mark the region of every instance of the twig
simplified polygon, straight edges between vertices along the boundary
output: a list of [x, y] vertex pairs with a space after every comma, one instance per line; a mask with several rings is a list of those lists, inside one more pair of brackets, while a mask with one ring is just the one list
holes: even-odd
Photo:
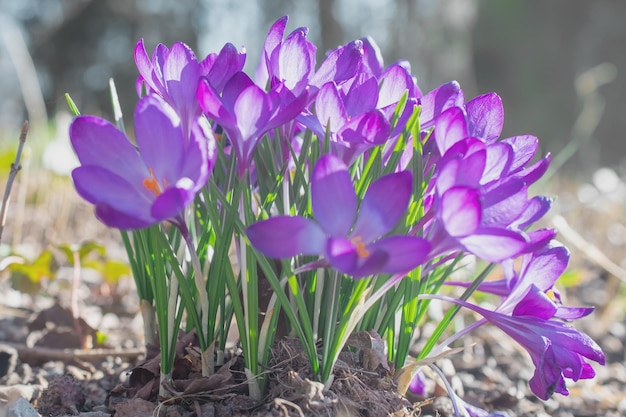
[[21, 360], [26, 361], [30, 360], [33, 361], [42, 360], [46, 361], [55, 360], [67, 361], [75, 359], [86, 361], [94, 361], [104, 359], [108, 357], [119, 357], [124, 360], [132, 360], [137, 358], [146, 354], [145, 348], [137, 348], [119, 349], [121, 348], [106, 349], [102, 348], [85, 350], [86, 349], [58, 349], [43, 347], [29, 347], [23, 344], [2, 342], [1, 345], [7, 345], [16, 349]]
[[29, 126], [28, 121], [24, 121], [22, 127], [17, 151], [15, 160], [11, 165], [11, 167], [5, 190], [0, 213], [0, 242], [1, 240], [3, 231], [5, 225], [11, 191], [15, 178], [21, 167], [20, 163], [22, 151], [26, 140]]
[[558, 230], [560, 234], [566, 241], [579, 250], [590, 260], [621, 281], [626, 283], [626, 271], [610, 259], [597, 247], [586, 240], [572, 228], [562, 216], [557, 215], [552, 218], [552, 223]]

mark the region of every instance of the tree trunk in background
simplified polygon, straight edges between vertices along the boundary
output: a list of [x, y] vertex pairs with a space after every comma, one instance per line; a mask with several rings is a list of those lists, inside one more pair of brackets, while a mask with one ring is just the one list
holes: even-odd
[[341, 25], [334, 15], [334, 8], [335, 0], [318, 0], [318, 7], [320, 27], [321, 45], [318, 45], [318, 61], [321, 62], [319, 54], [324, 54], [321, 56], [325, 56], [325, 53], [351, 40], [346, 38]]

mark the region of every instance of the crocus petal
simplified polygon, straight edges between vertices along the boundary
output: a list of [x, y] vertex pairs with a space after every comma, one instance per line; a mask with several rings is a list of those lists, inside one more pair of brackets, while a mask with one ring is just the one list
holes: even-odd
[[465, 115], [461, 109], [457, 107], [454, 107], [447, 110], [437, 117], [435, 124], [435, 129], [433, 134], [436, 142], [439, 149], [440, 155], [444, 155], [448, 149], [456, 143], [469, 136], [466, 122]]
[[346, 273], [351, 273], [356, 269], [358, 257], [356, 247], [351, 240], [341, 237], [332, 237], [327, 240], [325, 251], [325, 255], [332, 266], [341, 272]]
[[430, 245], [426, 240], [412, 236], [391, 236], [377, 241], [368, 246], [368, 250], [375, 252], [381, 251], [386, 253], [388, 257], [387, 261], [381, 271], [388, 274], [406, 273], [414, 269], [425, 261], [430, 249]]
[[592, 313], [594, 309], [593, 307], [575, 307], [559, 306], [556, 313], [554, 315], [555, 318], [557, 318], [568, 321], [575, 320], [580, 318], [585, 317]]
[[516, 256], [526, 249], [527, 241], [521, 233], [505, 229], [493, 228], [480, 228], [471, 235], [460, 239], [461, 243], [468, 251], [489, 262], [499, 262]]
[[499, 142], [491, 145], [486, 148], [486, 156], [487, 156], [483, 175], [481, 179], [481, 184], [486, 184], [492, 181], [499, 179], [509, 171], [513, 157], [513, 150], [511, 146], [505, 143]]
[[178, 179], [178, 174], [181, 169], [182, 158], [185, 145], [185, 139], [179, 117], [171, 106], [154, 96], [150, 95], [141, 99], [137, 105], [135, 112], [135, 127], [137, 143], [142, 157], [149, 168], [153, 169], [158, 182], [166, 181], [170, 185]]
[[409, 96], [414, 95], [414, 83], [410, 73], [404, 68], [395, 64], [386, 69], [382, 76], [380, 90], [378, 96], [377, 108], [381, 108], [398, 103], [404, 94], [408, 92]]
[[522, 168], [532, 159], [538, 150], [539, 142], [536, 136], [529, 135], [523, 135], [504, 139], [501, 142], [511, 145], [514, 153], [514, 157], [510, 169], [514, 172]]
[[240, 93], [235, 102], [233, 109], [233, 113], [237, 115], [237, 123], [244, 141], [250, 140], [250, 144], [246, 145], [246, 151], [244, 151], [245, 162], [247, 162], [254, 144], [260, 138], [260, 134], [263, 133], [264, 126], [271, 115], [269, 111], [269, 103], [267, 103], [267, 97], [263, 91], [255, 85], [251, 85]]
[[461, 107], [464, 103], [464, 96], [459, 84], [457, 81], [452, 81], [441, 86], [429, 92], [420, 98], [421, 109], [420, 116], [420, 123], [422, 129], [432, 126], [435, 118], [444, 111], [452, 107]]
[[364, 74], [358, 74], [352, 83], [349, 90], [344, 99], [344, 103], [348, 117], [353, 117], [371, 110], [375, 108], [378, 96], [378, 81], [372, 76], [368, 77]]
[[546, 294], [534, 285], [530, 285], [525, 295], [520, 299], [513, 309], [512, 314], [514, 316], [532, 316], [547, 320], [553, 317], [557, 311], [557, 307]]
[[172, 45], [163, 69], [163, 76], [166, 83], [167, 92], [175, 108], [181, 113], [180, 117], [186, 120], [192, 116], [191, 111], [196, 104], [194, 97], [200, 76], [199, 67], [194, 53], [188, 46], [181, 42], [177, 42]]
[[245, 51], [239, 51], [232, 43], [226, 43], [213, 63], [208, 73], [207, 78], [212, 87], [219, 93], [223, 90], [225, 85], [235, 73], [240, 72], [243, 68], [246, 56]]
[[483, 213], [482, 224], [485, 226], [494, 226], [507, 227], [513, 223], [522, 214], [526, 207], [528, 200], [528, 191], [523, 182], [513, 178], [499, 184], [483, 194], [482, 198], [483, 206]]
[[326, 237], [319, 225], [312, 220], [296, 216], [277, 216], [269, 219], [252, 224], [247, 228], [246, 233], [251, 243], [258, 251], [271, 258], [289, 258], [300, 254], [307, 255], [320, 255], [324, 253], [326, 242]]
[[173, 218], [180, 214], [187, 205], [193, 200], [195, 193], [191, 189], [194, 184], [190, 179], [182, 179], [173, 187], [169, 187], [157, 197], [151, 209], [151, 215], [159, 221]]
[[264, 50], [265, 60], [263, 60], [266, 73], [270, 73], [269, 63], [273, 61], [273, 57], [275, 53], [278, 54], [280, 45], [281, 45], [288, 20], [288, 16], [282, 16], [271, 26], [266, 37], [264, 45]]
[[535, 371], [532, 378], [529, 381], [529, 385], [533, 393], [539, 398], [545, 401], [549, 399], [551, 395], [555, 392], [565, 395], [569, 395], [560, 368], [558, 367], [556, 357], [549, 341], [546, 341], [543, 353], [540, 355], [531, 355], [535, 366]]
[[[154, 223], [155, 221], [150, 214], [150, 208], [153, 201], [145, 190], [139, 190], [126, 179], [116, 174], [101, 167], [93, 166], [81, 166], [73, 170], [72, 175], [76, 189], [79, 195], [91, 203], [97, 206], [103, 204], [109, 207], [117, 213], [122, 213], [129, 217], [137, 218], [142, 225]], [[109, 226], [114, 227], [120, 227], [107, 218], [102, 220]]]
[[206, 182], [214, 166], [217, 155], [217, 145], [210, 125], [207, 119], [203, 117], [198, 117], [193, 123], [191, 127], [191, 133], [188, 145], [183, 156], [182, 168], [179, 174], [182, 177], [187, 177], [193, 179], [196, 185], [196, 190], [202, 187]]
[[351, 119], [337, 131], [337, 135], [344, 141], [353, 144], [362, 144], [370, 146], [384, 143], [389, 138], [390, 126], [388, 121], [380, 111], [376, 110], [361, 114]]
[[543, 217], [549, 210], [552, 204], [552, 199], [544, 196], [535, 196], [529, 200], [525, 210], [521, 215], [512, 225], [519, 229], [525, 229]]
[[546, 248], [544, 250], [535, 252], [531, 260], [528, 264], [523, 273], [526, 280], [537, 286], [542, 291], [546, 291], [552, 288], [557, 280], [567, 268], [569, 257], [569, 250], [564, 246], [559, 245]]
[[148, 85], [150, 89], [161, 92], [163, 87], [163, 86], [154, 79], [153, 74], [153, 64], [150, 59], [145, 49], [144, 40], [140, 39], [137, 43], [135, 47], [134, 54], [134, 59], [138, 70], [143, 81]]
[[309, 77], [313, 70], [314, 63], [311, 58], [311, 48], [312, 44], [306, 39], [307, 31], [305, 28], [300, 28], [289, 35], [282, 44], [279, 59], [279, 67], [280, 81], [284, 81], [287, 88], [297, 93], [302, 92], [308, 83]]
[[[227, 109], [224, 108], [219, 95], [213, 88], [206, 79], [200, 82], [197, 90], [196, 97], [203, 111], [214, 119], [222, 119], [228, 116], [232, 119], [232, 116]], [[234, 124], [233, 120], [230, 124]]]
[[453, 187], [444, 193], [441, 198], [439, 210], [439, 215], [445, 229], [451, 236], [458, 237], [467, 236], [475, 232], [479, 226], [481, 221], [481, 209], [480, 194], [478, 190], [465, 187]]
[[376, 78], [380, 77], [384, 64], [383, 58], [380, 49], [376, 43], [370, 36], [360, 39], [363, 43], [363, 65], [365, 65]]
[[105, 203], [100, 203], [95, 206], [95, 217], [107, 226], [123, 230], [135, 230], [144, 228], [156, 223], [156, 220], [152, 218], [147, 219], [145, 218], [140, 218], [117, 210], [109, 206]]
[[323, 127], [327, 129], [329, 125], [332, 132], [336, 131], [345, 124], [348, 119], [344, 104], [334, 83], [330, 82], [325, 84], [320, 90], [316, 98], [315, 105], [315, 110], [318, 118]]
[[357, 72], [363, 58], [363, 44], [361, 40], [355, 40], [345, 45], [330, 52], [326, 58], [322, 63], [310, 81], [310, 85], [320, 88], [324, 84], [330, 81], [340, 82], [352, 78]]
[[82, 165], [100, 166], [116, 174], [134, 184], [139, 183], [148, 175], [147, 168], [135, 148], [124, 134], [108, 121], [94, 116], [78, 116], [71, 124], [69, 133], [72, 145]]
[[412, 175], [407, 170], [399, 173], [385, 175], [373, 182], [367, 190], [360, 207], [358, 216], [351, 236], [358, 236], [365, 242], [369, 242], [387, 233], [395, 226], [406, 211], [411, 196], [412, 188]]
[[324, 230], [331, 236], [343, 237], [347, 236], [354, 221], [357, 207], [357, 197], [346, 165], [334, 155], [329, 154], [321, 157], [314, 168], [311, 183], [311, 193], [312, 207], [315, 217]]
[[547, 228], [545, 229], [541, 229], [530, 232], [527, 232], [527, 236], [528, 242], [526, 249], [523, 251], [526, 253], [530, 253], [539, 250], [544, 247], [551, 241], [556, 237], [556, 230]]
[[542, 177], [547, 170], [549, 166], [551, 158], [551, 154], [547, 154], [544, 158], [538, 161], [529, 167], [520, 170], [516, 176], [521, 179], [529, 186], [535, 183], [538, 179]]
[[466, 105], [469, 131], [470, 135], [484, 139], [488, 143], [492, 143], [498, 139], [502, 131], [504, 116], [504, 112], [501, 99], [496, 93], [489, 93], [477, 97], [469, 101]]

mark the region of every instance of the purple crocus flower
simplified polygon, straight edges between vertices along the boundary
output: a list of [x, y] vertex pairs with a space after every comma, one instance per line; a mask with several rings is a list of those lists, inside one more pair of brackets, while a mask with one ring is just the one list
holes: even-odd
[[268, 93], [261, 89], [244, 72], [238, 72], [227, 82], [221, 95], [205, 80], [198, 85], [197, 97], [201, 107], [206, 114], [217, 122], [225, 131], [237, 157], [238, 173], [241, 177], [249, 166], [252, 159], [254, 148], [263, 135], [270, 130], [293, 120], [303, 110], [307, 100], [306, 92], [296, 98], [282, 83], [274, 86]]
[[370, 147], [384, 143], [388, 140], [390, 132], [390, 125], [385, 116], [381, 111], [374, 108], [376, 104], [378, 87], [375, 79], [371, 77], [370, 81], [352, 85], [347, 94], [343, 95], [334, 82], [327, 83], [320, 90], [315, 101], [316, 115], [303, 115], [297, 119], [304, 124], [321, 138], [325, 137], [326, 132], [330, 132], [330, 140], [331, 152], [339, 157], [348, 165]]
[[471, 308], [482, 315], [490, 322], [498, 327], [527, 350], [536, 368], [533, 376], [529, 382], [532, 392], [545, 401], [555, 392], [565, 395], [569, 394], [565, 382], [565, 378], [574, 380], [594, 378], [595, 372], [585, 358], [604, 365], [605, 357], [600, 347], [587, 335], [560, 321], [540, 318], [534, 315], [508, 315], [474, 306]]
[[136, 229], [146, 227], [164, 220], [178, 220], [183, 209], [191, 202], [198, 191], [206, 182], [215, 161], [215, 143], [208, 122], [202, 117], [196, 118], [191, 126], [191, 135], [187, 138], [184, 133], [181, 120], [172, 107], [155, 96], [146, 96], [139, 101], [135, 111], [135, 130], [138, 150], [120, 130], [106, 120], [92, 116], [78, 116], [70, 126], [70, 138], [81, 165], [72, 172], [74, 183], [79, 194], [86, 200], [95, 205], [96, 216], [108, 226], [123, 229]]
[[288, 17], [284, 16], [274, 23], [269, 30], [264, 45], [264, 53], [256, 72], [255, 76], [257, 84], [264, 88], [268, 82], [271, 87], [282, 82], [296, 96], [302, 94], [308, 86], [309, 79], [315, 71], [316, 57], [316, 46], [306, 38], [309, 29], [301, 27], [296, 29], [283, 39]]
[[277, 216], [251, 225], [247, 230], [248, 237], [253, 246], [262, 253], [273, 258], [287, 258], [299, 255], [321, 255], [324, 259], [314, 265], [330, 266], [343, 273], [359, 278], [381, 273], [387, 274], [408, 272], [422, 263], [429, 249], [429, 244], [421, 238], [410, 236], [398, 236], [382, 237], [394, 227], [406, 210], [410, 199], [412, 178], [410, 172], [401, 172], [381, 177], [370, 185], [357, 212], [358, 200], [347, 167], [338, 157], [328, 154], [319, 159], [312, 173], [311, 186], [312, 209], [316, 220], [295, 216]]
[[530, 136], [519, 136], [496, 142], [502, 127], [501, 101], [495, 94], [487, 94], [468, 102], [467, 109], [453, 106], [443, 111], [435, 118], [431, 146], [436, 143], [436, 151], [441, 157], [431, 157], [429, 169], [434, 165], [433, 205], [438, 221], [433, 223], [433, 256], [460, 247], [492, 262], [498, 262], [541, 247], [554, 237], [554, 231], [544, 230], [527, 233], [521, 231], [545, 214], [551, 203], [546, 198], [528, 198], [528, 187], [544, 173], [549, 163], [549, 155], [529, 167], [525, 167], [537, 151], [537, 139]]
[[187, 127], [195, 117], [202, 114], [196, 98], [196, 91], [201, 77], [205, 77], [219, 93], [225, 84], [234, 74], [242, 69], [245, 62], [245, 51], [239, 51], [231, 44], [226, 44], [218, 54], [211, 54], [199, 63], [194, 53], [185, 43], [175, 42], [169, 50], [163, 43], [156, 46], [151, 60], [146, 52], [143, 39], [140, 39], [136, 45], [134, 55], [135, 62], [140, 75], [137, 81], [138, 92], [141, 96], [141, 86], [145, 83], [149, 93], [157, 94], [173, 107], [180, 117], [187, 133]]
[[565, 247], [558, 245], [549, 245], [535, 253], [523, 255], [519, 271], [515, 270], [513, 261], [508, 261], [503, 265], [506, 279], [490, 283], [485, 283], [478, 289], [503, 296], [503, 302], [494, 312], [459, 300], [453, 301], [481, 314], [486, 320], [495, 325], [514, 339], [528, 351], [536, 368], [530, 383], [531, 390], [540, 398], [546, 400], [555, 392], [568, 395], [564, 378], [575, 380], [592, 378], [595, 374], [593, 368], [584, 360], [586, 358], [604, 365], [605, 358], [599, 346], [585, 334], [580, 332], [564, 323], [560, 319], [576, 319], [590, 314], [593, 309], [586, 307], [563, 307], [552, 286], [566, 268], [570, 253]]

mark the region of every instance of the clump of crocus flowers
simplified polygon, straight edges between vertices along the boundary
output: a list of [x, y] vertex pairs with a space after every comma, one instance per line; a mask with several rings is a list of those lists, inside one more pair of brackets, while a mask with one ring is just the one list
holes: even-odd
[[[538, 139], [530, 135], [501, 138], [504, 114], [500, 98], [494, 92], [467, 100], [456, 81], [422, 94], [406, 61], [385, 66], [372, 38], [358, 39], [329, 52], [318, 66], [315, 47], [307, 38], [307, 28], [299, 28], [285, 36], [286, 16], [270, 27], [256, 74], [252, 77], [242, 71], [247, 54], [230, 44], [200, 62], [186, 44], [158, 45], [150, 58], [141, 39], [135, 49], [139, 100], [134, 117], [134, 141], [126, 137], [117, 115], [118, 126], [93, 116], [78, 116], [71, 125], [70, 137], [81, 164], [72, 174], [78, 194], [94, 205], [96, 216], [108, 226], [121, 229], [143, 306], [155, 313], [162, 356], [162, 395], [166, 397], [177, 333], [186, 311], [187, 326], [196, 330], [202, 353], [202, 375], [210, 375], [222, 363], [233, 316], [238, 330], [251, 396], [260, 400], [266, 383], [265, 368], [281, 310], [288, 319], [286, 332], [299, 338], [314, 374], [329, 388], [333, 380], [333, 366], [352, 332], [375, 331], [387, 342], [387, 359], [399, 370], [409, 368], [412, 375], [464, 335], [482, 325], [494, 325], [526, 349], [536, 368], [529, 387], [544, 401], [554, 393], [568, 394], [565, 381], [594, 377], [590, 361], [604, 364], [604, 354], [595, 342], [569, 325], [571, 320], [588, 315], [592, 309], [564, 307], [554, 285], [567, 266], [569, 251], [555, 241], [555, 230], [531, 228], [549, 210], [551, 199], [529, 195], [529, 187], [547, 171], [549, 156], [537, 158]], [[430, 299], [449, 301], [451, 309], [415, 359], [409, 357], [415, 329], [424, 324]], [[473, 279], [461, 282], [450, 279], [451, 272], [460, 268], [467, 256], [477, 257], [490, 265]], [[478, 314], [479, 320], [441, 341], [459, 305]], [[502, 298], [495, 310], [471, 302], [472, 291], [484, 291]], [[259, 286], [263, 279], [275, 293], [268, 303], [259, 303]], [[457, 297], [437, 294], [443, 286], [467, 291]], [[498, 281], [485, 280], [492, 268], [501, 268], [504, 278]]]

